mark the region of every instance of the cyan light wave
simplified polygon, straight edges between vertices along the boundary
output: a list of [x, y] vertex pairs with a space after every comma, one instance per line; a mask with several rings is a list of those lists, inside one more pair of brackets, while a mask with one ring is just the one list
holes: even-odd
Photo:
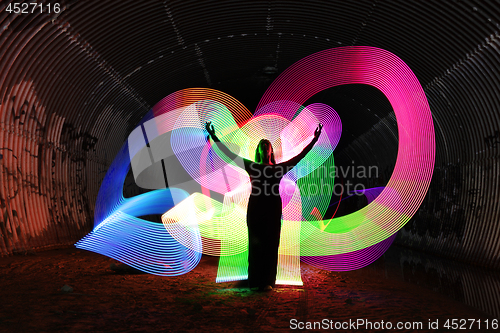
[[140, 216], [155, 214], [161, 214], [175, 206], [175, 202], [180, 202], [188, 197], [188, 193], [183, 190], [177, 188], [156, 190], [127, 199], [123, 197], [123, 186], [127, 173], [130, 168], [130, 161], [128, 153], [128, 144], [125, 143], [109, 169], [103, 181], [98, 196], [95, 213], [96, 224], [92, 232], [91, 232], [76, 244], [77, 248], [85, 249], [105, 255], [127, 264], [132, 267], [151, 274], [169, 276], [185, 274], [197, 266], [201, 258], [202, 246], [200, 234], [195, 228], [182, 236], [190, 240], [185, 242], [189, 247], [185, 246], [177, 241], [165, 228], [162, 224], [151, 222], [140, 218]]

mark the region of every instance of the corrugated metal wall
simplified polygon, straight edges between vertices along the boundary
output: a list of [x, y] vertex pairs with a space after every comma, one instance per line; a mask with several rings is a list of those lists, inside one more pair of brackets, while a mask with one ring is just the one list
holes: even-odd
[[[500, 3], [496, 1], [296, 1], [60, 1], [62, 12], [9, 14], [6, 10], [11, 1], [0, 2], [0, 155], [0, 255], [74, 243], [92, 228], [93, 209], [101, 180], [118, 150], [136, 124], [155, 103], [174, 91], [191, 87], [211, 87], [231, 94], [252, 110], [275, 77], [293, 63], [312, 53], [337, 46], [364, 45], [380, 47], [396, 54], [410, 66], [424, 87], [434, 117], [436, 134], [436, 168], [429, 192], [417, 215], [400, 232], [396, 242], [403, 245], [491, 268], [500, 268], [499, 178], [500, 106]], [[336, 107], [343, 121], [344, 131], [335, 162], [348, 164], [355, 160], [363, 165], [379, 165], [380, 175], [368, 185], [383, 185], [391, 174], [397, 148], [397, 128], [393, 114], [386, 104], [373, 101], [375, 96], [353, 88], [349, 101]], [[346, 97], [345, 93], [333, 97]]]
[[0, 254], [24, 253], [36, 249], [72, 244], [91, 230], [95, 200], [100, 183], [115, 152], [126, 138], [129, 114], [124, 115], [122, 107], [138, 111], [150, 109], [131, 94], [126, 84], [120, 84], [107, 65], [92, 50], [88, 43], [77, 32], [73, 32], [70, 23], [58, 20], [56, 14], [38, 13], [13, 15], [6, 12], [7, 3], [2, 2], [0, 19], [3, 29], [0, 36], [1, 87], [0, 180], [1, 215], [0, 222]]
[[497, 33], [487, 37], [484, 41], [446, 72], [428, 84], [425, 88], [434, 117], [437, 142], [436, 165], [434, 176], [427, 197], [413, 221], [402, 230], [399, 242], [427, 251], [437, 253], [486, 267], [500, 268], [500, 164], [500, 37]]

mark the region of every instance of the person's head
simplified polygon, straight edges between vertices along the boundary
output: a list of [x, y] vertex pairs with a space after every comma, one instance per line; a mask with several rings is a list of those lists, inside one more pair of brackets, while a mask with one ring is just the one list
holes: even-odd
[[272, 145], [270, 141], [266, 139], [262, 139], [257, 146], [255, 154], [255, 161], [258, 163], [262, 163], [260, 164], [267, 163], [269, 160], [272, 164], [276, 164], [274, 155], [274, 151]]

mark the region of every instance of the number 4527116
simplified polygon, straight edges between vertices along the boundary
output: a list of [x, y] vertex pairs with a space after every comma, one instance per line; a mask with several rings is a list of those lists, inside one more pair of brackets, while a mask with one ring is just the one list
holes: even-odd
[[62, 10], [59, 3], [52, 3], [54, 4], [49, 3], [45, 4], [41, 3], [9, 3], [5, 10], [10, 13], [19, 14], [23, 14], [44, 13], [42, 12], [49, 13], [58, 13]]
[[447, 319], [443, 326], [447, 329], [457, 330], [461, 330], [472, 329], [476, 327], [476, 324], [478, 329], [490, 329], [490, 328], [495, 330], [499, 328], [499, 324], [498, 319], [491, 319], [493, 320], [487, 319], [482, 320], [480, 319]]

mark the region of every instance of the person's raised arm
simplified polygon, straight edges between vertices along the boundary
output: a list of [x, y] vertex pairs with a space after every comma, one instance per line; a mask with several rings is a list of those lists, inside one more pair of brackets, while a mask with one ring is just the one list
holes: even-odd
[[[215, 131], [214, 126], [210, 123], [212, 122], [206, 122], [206, 129], [209, 134], [214, 142], [215, 142], [217, 146], [227, 157], [236, 162], [237, 162], [238, 159], [242, 159], [244, 163], [247, 160], [234, 153], [223, 143], [219, 140], [215, 133]], [[237, 163], [237, 165], [243, 168], [244, 168], [244, 166]]]
[[322, 130], [323, 126], [321, 123], [320, 123], [314, 133], [314, 137], [310, 143], [298, 154], [294, 157], [287, 161], [279, 164], [285, 166], [292, 167], [299, 163], [312, 149], [318, 140]]

